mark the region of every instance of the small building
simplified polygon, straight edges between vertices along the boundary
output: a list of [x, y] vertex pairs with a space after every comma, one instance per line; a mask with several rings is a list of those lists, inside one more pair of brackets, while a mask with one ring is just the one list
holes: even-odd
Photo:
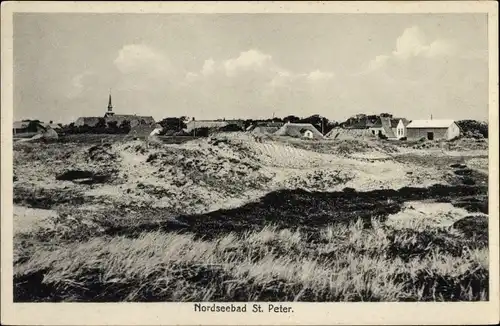
[[129, 121], [132, 128], [136, 126], [143, 125], [150, 126], [154, 127], [155, 123], [154, 117], [150, 116], [146, 116], [128, 115], [114, 114], [116, 115], [106, 117], [105, 120], [108, 125], [110, 122], [115, 123], [116, 121], [117, 126], [119, 126], [125, 121]]
[[459, 136], [460, 134], [460, 129], [454, 120], [412, 120], [406, 127], [405, 133], [407, 138], [414, 140], [424, 138], [428, 140], [441, 140], [443, 139], [450, 140]]
[[307, 129], [303, 129], [302, 131], [301, 129], [301, 132], [304, 138], [311, 139], [315, 138], [314, 137], [314, 135], [312, 131]]
[[279, 130], [275, 132], [275, 135], [280, 136], [287, 136], [299, 138], [316, 139], [324, 139], [323, 135], [311, 124], [305, 123], [285, 123]]
[[373, 125], [368, 128], [370, 133], [374, 136], [383, 135], [387, 137], [388, 138], [396, 138], [394, 132], [395, 128], [396, 130], [397, 122], [394, 123], [394, 131], [393, 128], [393, 121], [390, 117], [382, 117], [381, 115]]
[[94, 127], [98, 124], [99, 120], [102, 117], [80, 117], [75, 121], [74, 125], [77, 126], [82, 126], [86, 125], [90, 127]]
[[56, 131], [60, 130], [61, 129], [62, 129], [61, 125], [57, 124], [52, 121], [51, 121], [47, 123], [42, 123], [42, 125], [46, 128], [50, 128]]
[[28, 132], [29, 121], [14, 121], [13, 124], [13, 134], [25, 133]]
[[279, 130], [279, 127], [258, 126], [257, 126], [250, 131], [252, 132], [250, 133], [258, 135], [261, 134], [273, 134]]
[[37, 121], [39, 120], [32, 121], [26, 120], [28, 121], [15, 121], [13, 124], [13, 135], [22, 134], [33, 134], [50, 129], [58, 130], [62, 128], [59, 125], [55, 124], [51, 121], [50, 123], [45, 123]]
[[217, 129], [225, 127], [229, 125], [236, 125], [242, 128], [243, 130], [244, 126], [244, 121], [242, 120], [194, 120], [194, 119], [186, 123], [186, 126], [185, 131], [188, 133], [195, 129], [203, 128], [212, 129]]

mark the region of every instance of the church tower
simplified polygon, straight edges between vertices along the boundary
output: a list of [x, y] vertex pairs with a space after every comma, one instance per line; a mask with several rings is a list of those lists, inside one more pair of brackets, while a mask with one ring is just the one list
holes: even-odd
[[111, 91], [110, 91], [108, 103], [107, 111], [105, 115], [105, 117], [109, 117], [114, 115], [114, 112], [112, 112], [113, 107], [112, 102]]

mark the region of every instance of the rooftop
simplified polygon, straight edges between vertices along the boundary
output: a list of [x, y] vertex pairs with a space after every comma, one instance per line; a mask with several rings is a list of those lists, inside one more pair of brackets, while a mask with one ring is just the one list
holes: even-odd
[[454, 123], [454, 120], [412, 120], [407, 126], [407, 128], [447, 128]]

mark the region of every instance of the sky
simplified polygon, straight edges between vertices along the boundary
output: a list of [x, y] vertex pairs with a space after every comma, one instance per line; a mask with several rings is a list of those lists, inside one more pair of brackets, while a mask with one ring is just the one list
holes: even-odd
[[104, 116], [110, 91], [113, 98], [114, 111], [118, 114], [152, 115], [157, 120], [167, 117], [186, 116], [198, 119], [283, 117], [289, 115], [306, 116], [318, 114], [339, 122], [358, 113], [375, 114], [386, 112], [411, 119], [468, 119], [488, 120], [488, 47], [486, 14], [120, 14], [16, 13], [14, 17], [14, 120], [31, 119], [68, 123], [82, 116]]

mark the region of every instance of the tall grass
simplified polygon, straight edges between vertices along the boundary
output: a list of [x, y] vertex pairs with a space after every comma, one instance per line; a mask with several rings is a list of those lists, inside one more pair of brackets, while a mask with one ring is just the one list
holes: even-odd
[[[367, 228], [359, 221], [348, 226], [336, 225], [322, 229], [316, 241], [311, 242], [309, 236], [298, 229], [292, 230], [266, 226], [261, 231], [238, 234], [231, 233], [210, 241], [196, 239], [192, 234], [179, 234], [156, 231], [145, 232], [136, 238], [99, 236], [88, 240], [40, 246], [30, 252], [29, 258], [15, 265], [16, 300], [63, 301], [246, 301], [250, 300], [281, 301], [406, 301], [483, 300], [488, 298], [488, 247], [475, 247], [462, 238], [444, 236], [438, 232], [431, 233], [431, 241], [439, 239], [452, 247], [460, 246], [464, 248], [460, 253], [443, 250], [438, 247], [420, 243], [420, 232], [397, 230], [374, 221], [371, 228]], [[414, 255], [399, 257], [395, 248], [415, 248]], [[43, 290], [41, 294], [34, 294], [33, 287]], [[420, 246], [430, 247], [422, 252]]]

